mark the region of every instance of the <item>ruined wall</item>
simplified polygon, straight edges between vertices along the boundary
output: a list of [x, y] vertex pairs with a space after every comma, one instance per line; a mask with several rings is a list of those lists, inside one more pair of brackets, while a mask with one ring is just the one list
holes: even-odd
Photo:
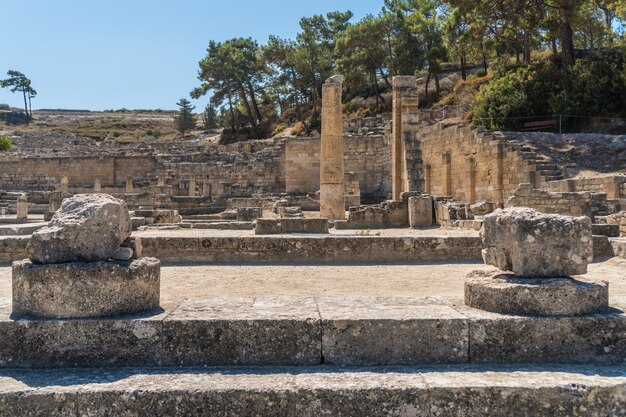
[[96, 178], [100, 177], [103, 184], [120, 184], [125, 182], [127, 176], [144, 177], [148, 174], [155, 171], [156, 162], [153, 157], [131, 156], [120, 156], [114, 157], [108, 156], [106, 157], [37, 157], [13, 158], [0, 161], [0, 188], [7, 190], [53, 190], [63, 177], [67, 176], [70, 184], [92, 184]]
[[433, 195], [449, 196], [470, 203], [486, 200], [501, 204], [514, 193], [520, 183], [530, 183], [536, 186], [543, 184], [549, 179], [539, 170], [548, 163], [540, 161], [540, 157], [525, 149], [520, 145], [499, 134], [490, 133], [474, 127], [452, 124], [439, 123], [421, 128], [419, 137], [424, 168], [425, 191]]
[[[381, 196], [386, 196], [391, 191], [391, 149], [388, 135], [366, 135], [364, 136], [345, 136], [344, 164], [346, 173], [350, 172], [355, 174], [355, 178], [359, 182], [361, 194]], [[286, 140], [285, 149], [285, 176], [286, 192], [314, 192], [319, 190], [320, 176], [319, 156], [320, 152], [320, 140], [316, 138], [294, 138]]]
[[533, 188], [530, 184], [521, 184], [514, 196], [509, 199], [506, 205], [508, 207], [527, 207], [532, 208], [544, 213], [549, 213], [565, 215], [578, 216], [584, 215], [594, 219], [596, 215], [613, 212], [619, 209], [607, 201], [607, 197], [605, 193], [580, 192], [550, 192]]
[[598, 193], [606, 193], [609, 199], [622, 198], [626, 198], [626, 176], [604, 176], [606, 177], [585, 178], [569, 179], [557, 181], [552, 181], [545, 184], [542, 188], [547, 191], [556, 192], [581, 192], [588, 191]]

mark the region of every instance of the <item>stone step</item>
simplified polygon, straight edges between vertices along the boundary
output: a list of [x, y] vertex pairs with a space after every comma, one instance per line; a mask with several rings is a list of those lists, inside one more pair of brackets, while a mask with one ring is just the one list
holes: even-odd
[[587, 316], [566, 316], [550, 317], [505, 315], [467, 308], [461, 300], [441, 298], [379, 297], [271, 297], [249, 298], [218, 297], [206, 299], [191, 299], [171, 305], [151, 315], [87, 320], [37, 320], [11, 316], [10, 300], [0, 300], [0, 368], [32, 368], [203, 366], [315, 366], [325, 364], [345, 366], [514, 363], [623, 364], [626, 353], [626, 296], [611, 299], [612, 310], [607, 313]]
[[411, 367], [355, 368], [226, 368], [150, 369], [132, 368], [116, 370], [0, 370], [0, 414], [4, 416], [37, 417], [78, 416], [185, 416], [189, 417], [212, 416], [235, 417], [280, 416], [332, 416], [336, 417], [379, 416], [427, 417], [434, 416], [488, 416], [492, 417], [525, 416], [622, 416], [626, 414], [626, 367], [566, 366], [448, 366], [420, 368]]

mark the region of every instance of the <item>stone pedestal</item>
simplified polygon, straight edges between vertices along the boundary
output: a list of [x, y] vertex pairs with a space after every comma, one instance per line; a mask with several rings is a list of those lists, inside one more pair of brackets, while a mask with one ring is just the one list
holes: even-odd
[[126, 180], [126, 193], [134, 193], [134, 187], [133, 178], [131, 177], [127, 177]]
[[409, 225], [414, 228], [419, 227], [429, 227], [433, 226], [433, 202], [431, 196], [423, 195], [425, 196], [416, 196], [408, 198], [408, 205]]
[[33, 263], [29, 260], [13, 262], [13, 281], [12, 285], [13, 295], [12, 311], [14, 315], [44, 318], [57, 318], [61, 319], [106, 317], [142, 313], [159, 308], [160, 290], [160, 261], [152, 258], [144, 258], [131, 261], [52, 264], [45, 265]]
[[465, 285], [465, 304], [470, 307], [501, 314], [530, 315], [579, 315], [603, 313], [609, 309], [608, 288], [608, 283], [604, 281], [594, 282], [580, 278], [528, 278], [518, 277], [498, 271], [492, 272], [476, 271], [468, 275]]
[[96, 178], [94, 182], [94, 193], [101, 193], [101, 180], [100, 178]]
[[344, 158], [343, 123], [342, 110], [342, 88], [343, 76], [335, 76], [328, 79], [323, 86], [322, 101], [322, 118], [320, 168], [320, 217], [335, 220], [345, 220], [345, 191]]
[[27, 220], [28, 218], [28, 202], [27, 197], [24, 193], [18, 197], [16, 205], [17, 215], [17, 220]]

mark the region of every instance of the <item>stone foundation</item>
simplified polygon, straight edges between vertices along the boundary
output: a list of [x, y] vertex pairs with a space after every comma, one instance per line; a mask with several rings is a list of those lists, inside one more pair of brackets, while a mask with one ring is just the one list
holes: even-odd
[[129, 262], [110, 262], [76, 263], [41, 265], [33, 263], [29, 260], [13, 262], [13, 315], [46, 318], [86, 318], [115, 316], [140, 313], [158, 309], [160, 294], [160, 260], [149, 258], [143, 258]]
[[501, 314], [526, 315], [579, 315], [603, 313], [609, 309], [608, 298], [608, 283], [604, 281], [600, 282], [591, 282], [580, 279], [564, 278], [538, 279], [522, 278], [499, 271], [491, 273], [476, 271], [468, 276], [465, 285], [465, 304], [470, 307]]
[[302, 233], [325, 234], [329, 234], [328, 219], [322, 219], [288, 218], [283, 218], [279, 219], [258, 219], [256, 225], [255, 234], [258, 235], [279, 234]]

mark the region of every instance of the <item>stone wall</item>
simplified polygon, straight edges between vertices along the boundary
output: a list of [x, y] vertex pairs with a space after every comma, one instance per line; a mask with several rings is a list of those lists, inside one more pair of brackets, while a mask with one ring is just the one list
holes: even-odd
[[419, 137], [425, 174], [425, 192], [432, 195], [447, 196], [469, 203], [485, 200], [503, 204], [506, 199], [514, 193], [520, 183], [529, 183], [540, 185], [553, 178], [547, 175], [557, 171], [550, 165], [548, 160], [543, 161], [541, 156], [500, 134], [490, 133], [474, 127], [452, 124], [440, 123], [422, 128]]
[[93, 184], [96, 178], [100, 177], [103, 184], [123, 184], [128, 176], [142, 178], [155, 171], [156, 159], [151, 156], [120, 156], [92, 157], [85, 156], [67, 157], [13, 157], [9, 159], [0, 160], [0, 189], [9, 190], [53, 190], [60, 183], [62, 178], [67, 176], [70, 184]]
[[608, 201], [605, 193], [577, 192], [550, 192], [533, 188], [530, 184], [521, 184], [515, 195], [508, 200], [506, 206], [509, 207], [527, 207], [532, 208], [544, 213], [551, 213], [564, 215], [579, 216], [585, 215], [593, 219], [598, 215], [605, 215], [609, 212], [615, 212], [620, 207], [613, 207], [612, 202]]
[[556, 192], [582, 192], [586, 191], [598, 193], [606, 193], [608, 199], [626, 198], [626, 176], [604, 176], [602, 177], [569, 179], [547, 182], [542, 188], [547, 191]]
[[[371, 195], [385, 197], [389, 194], [391, 185], [391, 150], [388, 137], [376, 135], [368, 135], [364, 136], [344, 136], [345, 146], [344, 156], [345, 172], [353, 173], [355, 179], [359, 182], [361, 195]], [[305, 193], [319, 191], [320, 177], [320, 140], [316, 138], [294, 138], [286, 140], [285, 149], [285, 178], [286, 192]]]

